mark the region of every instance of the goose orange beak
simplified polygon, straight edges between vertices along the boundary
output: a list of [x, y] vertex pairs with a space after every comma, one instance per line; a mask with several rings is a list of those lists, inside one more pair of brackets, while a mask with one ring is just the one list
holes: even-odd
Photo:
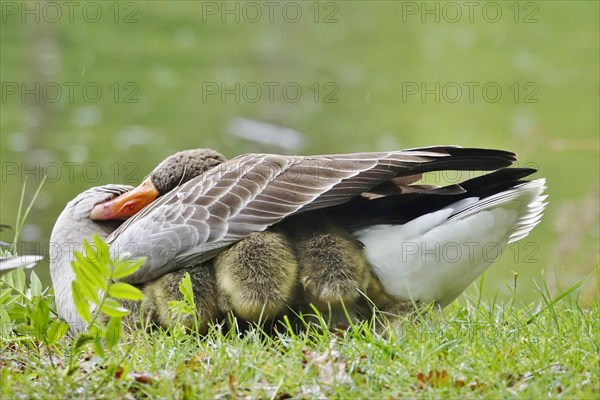
[[134, 215], [157, 198], [159, 193], [152, 183], [149, 176], [136, 188], [109, 201], [95, 205], [90, 214], [90, 219], [95, 220], [124, 220]]

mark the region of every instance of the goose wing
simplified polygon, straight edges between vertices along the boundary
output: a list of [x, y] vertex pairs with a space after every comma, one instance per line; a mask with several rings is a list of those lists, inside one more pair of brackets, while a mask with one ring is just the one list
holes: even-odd
[[203, 262], [213, 257], [223, 248], [252, 234], [261, 231], [291, 215], [341, 204], [392, 178], [405, 177], [408, 183], [425, 172], [443, 170], [492, 170], [508, 166], [516, 160], [515, 154], [507, 151], [440, 146], [397, 151], [314, 156], [286, 156], [270, 154], [248, 154], [232, 159], [185, 183], [154, 202], [124, 224], [107, 239], [115, 253], [127, 252], [133, 257], [147, 257], [143, 267], [127, 280], [133, 283], [143, 283], [157, 278], [169, 272]]

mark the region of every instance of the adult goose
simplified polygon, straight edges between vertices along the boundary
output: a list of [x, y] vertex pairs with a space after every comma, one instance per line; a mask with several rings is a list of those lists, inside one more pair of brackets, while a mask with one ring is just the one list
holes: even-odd
[[[302, 157], [264, 154], [249, 154], [226, 161], [198, 176], [174, 174], [172, 169], [159, 165], [137, 190], [109, 202], [97, 205], [90, 213], [93, 219], [130, 218], [107, 239], [113, 251], [148, 257], [143, 267], [127, 280], [132, 283], [149, 282], [169, 273], [214, 259], [219, 288], [234, 302], [234, 311], [252, 318], [267, 308], [273, 315], [292, 299], [297, 273], [305, 294], [331, 302], [333, 296], [323, 295], [323, 281], [339, 288], [350, 282], [350, 293], [364, 291], [383, 302], [402, 301], [448, 304], [485, 270], [507, 245], [526, 236], [539, 221], [545, 206], [545, 180], [524, 181], [533, 169], [505, 168], [517, 160], [515, 154], [507, 151], [439, 146], [398, 151]], [[415, 184], [425, 172], [449, 170], [497, 170], [493, 173], [442, 188]], [[332, 274], [328, 256], [346, 255], [347, 263]], [[273, 298], [264, 288], [292, 287]], [[284, 233], [278, 240], [264, 239], [260, 233]], [[225, 283], [218, 278], [220, 271], [228, 270]], [[327, 253], [327, 249], [340, 245], [346, 249]], [[272, 243], [280, 243], [282, 252], [268, 253], [277, 247]], [[323, 239], [331, 236], [332, 230], [336, 230], [333, 243]], [[294, 247], [296, 261], [286, 250]], [[356, 279], [344, 281], [345, 275]]]

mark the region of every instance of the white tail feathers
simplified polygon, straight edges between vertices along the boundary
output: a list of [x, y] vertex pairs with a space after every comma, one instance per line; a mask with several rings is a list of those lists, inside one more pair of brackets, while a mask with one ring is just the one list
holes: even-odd
[[465, 209], [463, 209], [450, 217], [448, 221], [465, 218], [465, 217], [482, 211], [494, 209], [500, 207], [509, 210], [514, 210], [518, 212], [518, 219], [509, 230], [507, 244], [513, 243], [527, 236], [532, 229], [538, 224], [542, 216], [547, 203], [545, 201], [548, 196], [542, 194], [546, 188], [545, 179], [541, 178], [515, 186], [515, 187], [488, 197]]
[[397, 298], [434, 302], [444, 306], [456, 298], [496, 260], [507, 245], [526, 237], [539, 222], [546, 204], [545, 179], [538, 179], [514, 187], [482, 199], [475, 197], [467, 198], [434, 212], [419, 217], [403, 225], [376, 225], [354, 233], [365, 246], [365, 253], [375, 273], [379, 278], [387, 293]]

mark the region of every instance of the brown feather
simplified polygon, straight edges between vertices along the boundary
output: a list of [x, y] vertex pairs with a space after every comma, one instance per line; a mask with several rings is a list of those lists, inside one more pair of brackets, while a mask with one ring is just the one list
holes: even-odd
[[[259, 232], [292, 215], [342, 204], [391, 178], [407, 176], [410, 182], [416, 174], [441, 169], [494, 169], [509, 165], [514, 161], [514, 153], [492, 150], [466, 149], [450, 147], [435, 147], [400, 151], [304, 157], [261, 154], [250, 154], [229, 160], [169, 192], [123, 224], [108, 240], [118, 251], [134, 243], [132, 255], [137, 256], [160, 253], [160, 258], [148, 258], [144, 266], [135, 274], [128, 278], [129, 282], [146, 282], [174, 270], [203, 262], [217, 254], [218, 250], [254, 233]], [[190, 219], [188, 212], [200, 217]]]

